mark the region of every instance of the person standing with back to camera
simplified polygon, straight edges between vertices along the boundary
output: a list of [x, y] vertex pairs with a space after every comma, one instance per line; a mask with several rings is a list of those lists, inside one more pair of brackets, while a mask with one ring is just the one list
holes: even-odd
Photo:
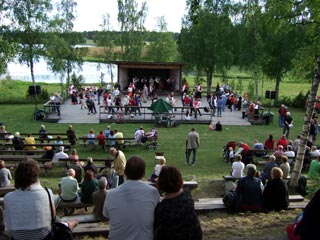
[[188, 133], [186, 141], [186, 159], [185, 164], [188, 165], [189, 165], [189, 161], [191, 153], [191, 152], [193, 153], [192, 162], [192, 166], [195, 166], [196, 164], [196, 158], [197, 150], [200, 146], [200, 139], [199, 135], [195, 130], [195, 128], [192, 128], [190, 132]]

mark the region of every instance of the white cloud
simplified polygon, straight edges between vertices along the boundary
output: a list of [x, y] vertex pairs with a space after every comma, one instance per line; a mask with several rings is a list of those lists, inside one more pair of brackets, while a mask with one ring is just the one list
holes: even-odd
[[[111, 27], [114, 30], [119, 30], [119, 25], [117, 20], [118, 8], [117, 4], [117, 0], [77, 0], [77, 6], [76, 10], [77, 14], [77, 18], [74, 23], [74, 31], [101, 30], [102, 16], [107, 13], [110, 15]], [[148, 8], [147, 17], [145, 23], [145, 27], [149, 30], [153, 30], [157, 29], [157, 17], [164, 16], [167, 23], [168, 31], [180, 32], [181, 26], [181, 20], [185, 13], [185, 0], [148, 0], [147, 3]], [[137, 0], [140, 8], [142, 0]]]

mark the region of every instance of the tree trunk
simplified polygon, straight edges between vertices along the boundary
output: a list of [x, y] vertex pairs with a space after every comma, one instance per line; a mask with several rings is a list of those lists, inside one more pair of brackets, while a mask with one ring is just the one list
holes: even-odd
[[31, 75], [32, 83], [34, 90], [33, 88], [34, 92], [34, 96], [33, 94], [35, 105], [35, 109], [37, 109], [37, 95], [36, 86], [34, 74], [34, 66], [33, 57], [30, 57], [29, 60], [30, 69]]
[[211, 71], [207, 71], [207, 96], [210, 96], [211, 94], [212, 79], [213, 72]]
[[277, 75], [275, 81], [276, 79], [275, 92], [276, 92], [275, 99], [275, 100], [273, 101], [278, 102], [279, 98], [279, 89], [281, 78], [281, 76], [279, 75]]
[[317, 72], [314, 78], [311, 89], [310, 94], [308, 97], [306, 112], [305, 114], [303, 128], [301, 136], [301, 142], [298, 147], [297, 154], [293, 171], [292, 171], [290, 179], [290, 186], [295, 187], [293, 186], [297, 186], [299, 177], [303, 166], [303, 162], [305, 153], [305, 147], [307, 143], [309, 133], [311, 116], [313, 111], [320, 80], [320, 59], [318, 56], [317, 63], [318, 65]]
[[66, 99], [69, 95], [69, 91], [68, 91], [70, 84], [70, 76], [72, 69], [71, 62], [69, 58], [67, 61], [67, 76], [66, 83], [66, 87], [65, 92], [66, 90]]

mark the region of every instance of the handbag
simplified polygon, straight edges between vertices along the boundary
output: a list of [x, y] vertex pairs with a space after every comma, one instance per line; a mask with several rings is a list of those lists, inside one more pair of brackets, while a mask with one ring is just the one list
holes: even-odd
[[49, 199], [51, 214], [51, 231], [53, 236], [52, 240], [73, 240], [74, 238], [72, 231], [69, 227], [62, 223], [57, 221], [53, 215], [53, 211], [51, 198], [49, 192], [47, 188], [45, 186], [45, 189], [48, 195]]

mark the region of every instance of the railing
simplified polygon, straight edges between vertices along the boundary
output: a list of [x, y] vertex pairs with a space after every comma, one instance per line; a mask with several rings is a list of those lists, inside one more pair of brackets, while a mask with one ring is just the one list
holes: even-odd
[[[198, 112], [196, 118], [194, 110], [192, 112], [190, 110], [190, 108], [186, 107], [177, 107], [173, 109], [169, 112], [163, 113], [156, 113], [148, 109], [148, 107], [133, 107], [127, 106], [117, 107], [113, 106], [112, 109], [103, 106], [99, 106], [99, 118], [100, 122], [103, 121], [112, 122], [116, 121], [133, 122], [141, 121], [148, 122], [155, 122], [159, 121], [159, 123], [163, 121], [166, 122], [169, 118], [171, 121], [186, 122], [204, 122], [209, 123], [213, 114], [212, 110], [206, 107], [200, 107], [201, 116]], [[187, 117], [187, 111], [193, 115], [191, 116]], [[207, 112], [204, 112], [206, 108]]]

